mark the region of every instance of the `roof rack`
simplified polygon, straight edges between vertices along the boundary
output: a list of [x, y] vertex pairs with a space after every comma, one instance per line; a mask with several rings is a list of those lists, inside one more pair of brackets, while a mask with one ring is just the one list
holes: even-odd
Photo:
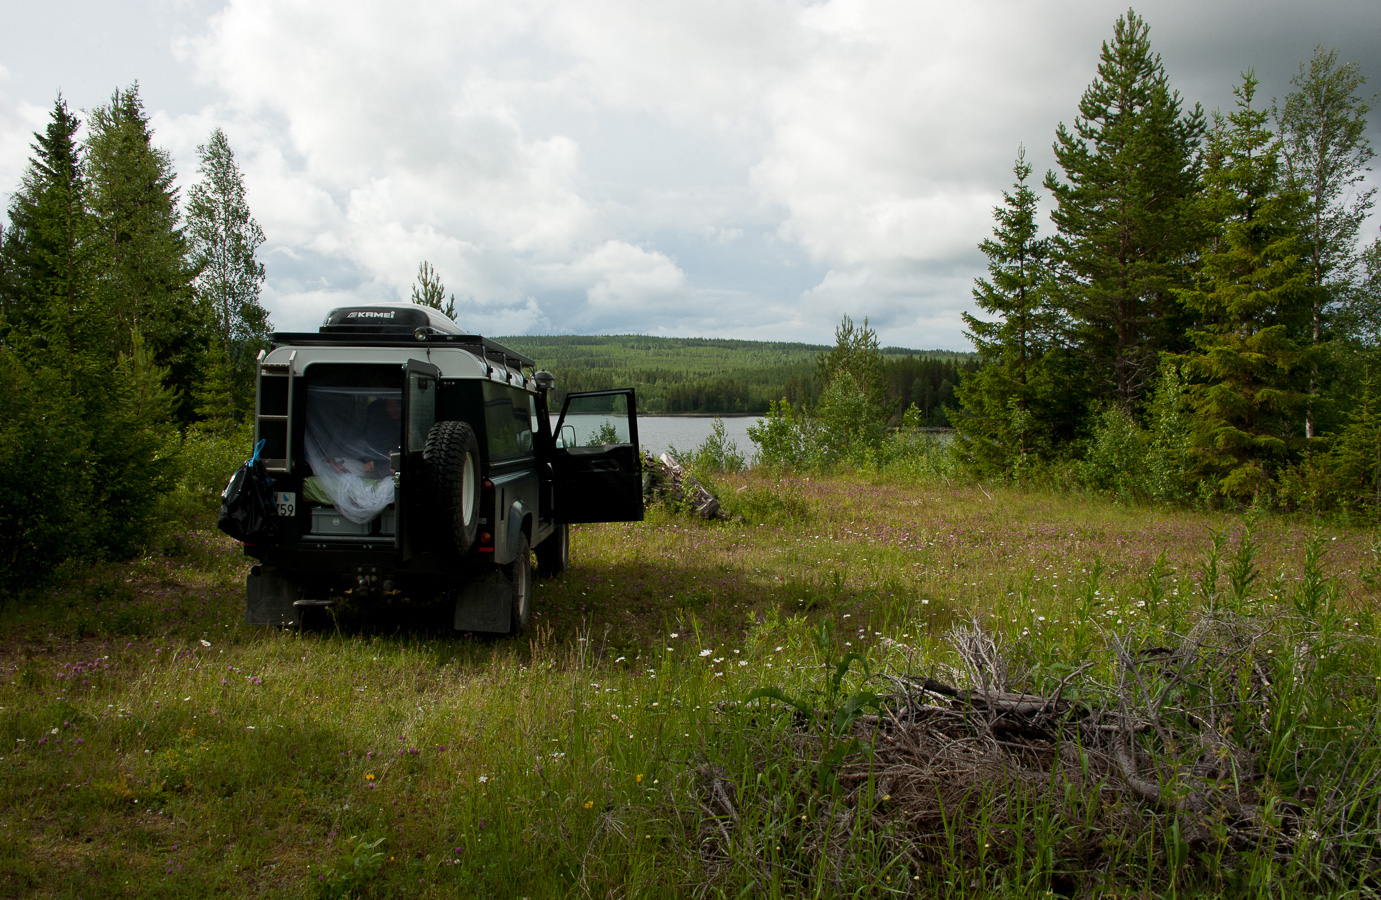
[[276, 332], [271, 335], [273, 346], [321, 346], [384, 347], [415, 346], [420, 344], [460, 347], [492, 364], [521, 373], [524, 367], [536, 369], [536, 360], [480, 335], [458, 334], [420, 333], [404, 334], [396, 332], [368, 331], [369, 326], [358, 326], [362, 330], [338, 331], [332, 333], [306, 332]]

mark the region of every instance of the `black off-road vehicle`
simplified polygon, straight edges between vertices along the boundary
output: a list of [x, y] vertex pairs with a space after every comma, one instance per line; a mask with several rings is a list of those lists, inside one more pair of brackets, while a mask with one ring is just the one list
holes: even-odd
[[274, 537], [245, 544], [245, 553], [258, 561], [247, 578], [246, 621], [251, 624], [297, 625], [306, 608], [331, 605], [346, 597], [369, 604], [398, 591], [414, 597], [454, 593], [456, 630], [503, 633], [522, 632], [531, 616], [533, 554], [539, 575], [559, 575], [568, 564], [570, 524], [641, 520], [643, 512], [635, 395], [632, 388], [567, 395], [557, 427], [552, 428], [547, 399], [555, 381], [529, 358], [482, 337], [465, 333], [437, 310], [407, 303], [335, 309], [316, 333], [276, 333], [259, 362], [255, 423], [277, 515]]

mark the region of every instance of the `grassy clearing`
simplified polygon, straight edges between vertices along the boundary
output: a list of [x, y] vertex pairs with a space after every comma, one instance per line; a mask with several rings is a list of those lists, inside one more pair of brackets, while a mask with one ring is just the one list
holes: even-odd
[[[843, 478], [774, 482], [750, 474], [720, 485], [751, 524], [708, 524], [654, 510], [645, 523], [577, 528], [568, 575], [537, 586], [535, 634], [512, 642], [449, 637], [428, 609], [344, 610], [338, 623], [313, 634], [268, 632], [240, 626], [242, 557], [214, 532], [192, 532], [143, 561], [77, 572], [50, 595], [12, 600], [0, 614], [0, 842], [0, 894], [11, 896], [654, 896], [949, 895], [1285, 896], [1306, 892], [1349, 896], [1375, 889], [1378, 749], [1376, 558], [1370, 533], [1272, 517], [1259, 520], [1246, 543], [1242, 517], [1139, 509], [1012, 491], [886, 484]], [[1104, 705], [1119, 696], [1117, 647], [1156, 648], [1192, 634], [1207, 612], [1251, 638], [1231, 660], [1259, 666], [1272, 690], [1262, 692], [1249, 669], [1202, 673], [1204, 684], [1239, 685], [1213, 725], [1251, 764], [1185, 773], [1269, 812], [1278, 829], [1244, 848], [1221, 816], [1222, 833], [1115, 793], [1118, 778], [1075, 780], [1029, 753], [1020, 772], [1047, 771], [1040, 784], [977, 767], [903, 777], [870, 767], [888, 733], [873, 720], [903, 675], [934, 676], [965, 687], [965, 663], [952, 630], [977, 616], [1000, 653], [1010, 687]], [[1170, 736], [1199, 727], [1183, 682], [1164, 698]], [[769, 698], [741, 703], [756, 688], [772, 687], [810, 714]], [[1325, 555], [1311, 567], [1310, 535]], [[1142, 734], [1143, 752], [1168, 750]]]

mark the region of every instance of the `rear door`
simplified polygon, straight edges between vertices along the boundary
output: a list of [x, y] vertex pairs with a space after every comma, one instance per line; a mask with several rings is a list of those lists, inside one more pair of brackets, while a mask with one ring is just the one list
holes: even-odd
[[413, 359], [405, 363], [402, 417], [400, 490], [396, 498], [396, 543], [406, 560], [427, 549], [428, 531], [423, 511], [427, 509], [423, 452], [428, 434], [435, 423], [439, 369], [433, 364]]
[[553, 454], [553, 516], [558, 523], [581, 523], [643, 520], [642, 464], [638, 441], [635, 394], [631, 388], [618, 390], [575, 393], [567, 395], [556, 430]]

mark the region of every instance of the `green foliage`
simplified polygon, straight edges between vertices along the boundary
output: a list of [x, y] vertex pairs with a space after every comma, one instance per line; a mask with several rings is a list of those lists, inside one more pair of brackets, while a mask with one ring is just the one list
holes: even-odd
[[711, 433], [698, 446], [687, 452], [682, 452], [673, 447], [669, 448], [670, 455], [697, 476], [739, 473], [746, 468], [746, 459], [733, 440], [728, 437], [723, 420], [717, 416], [713, 420]]
[[722, 490], [717, 494], [726, 513], [732, 518], [740, 518], [750, 525], [805, 525], [812, 521], [813, 515], [811, 506], [805, 497], [799, 481], [785, 478], [779, 478], [772, 483], [763, 484], [754, 481], [730, 490]]
[[[667, 338], [636, 335], [607, 336], [513, 336], [496, 338], [502, 343], [537, 360], [539, 367], [552, 371], [558, 380], [551, 404], [557, 408], [567, 392], [631, 386], [637, 389], [640, 414], [708, 413], [766, 413], [771, 403], [784, 397], [796, 409], [815, 404], [824, 388], [813, 376], [822, 345], [721, 339]], [[914, 401], [928, 414], [927, 425], [944, 425], [942, 405], [950, 400], [962, 366], [971, 364], [973, 354], [944, 351], [919, 351], [888, 347], [880, 350], [888, 409], [899, 409]]]
[[381, 848], [386, 839], [382, 836], [370, 842], [367, 837], [351, 835], [346, 841], [347, 847], [331, 872], [319, 884], [319, 896], [326, 900], [330, 900], [360, 897], [380, 875], [384, 865], [386, 854]]
[[[876, 422], [885, 423], [890, 415], [882, 356], [876, 332], [870, 328], [866, 316], [862, 325], [856, 325], [846, 314], [835, 331], [835, 345], [827, 352], [822, 352], [816, 357], [816, 382], [824, 388], [820, 408], [832, 402], [842, 402], [851, 407], [847, 415], [869, 423]], [[837, 397], [831, 398], [830, 389], [845, 378], [850, 386], [841, 389]]]
[[815, 765], [815, 788], [828, 794], [838, 789], [837, 770], [846, 758], [859, 752], [862, 744], [851, 734], [854, 721], [867, 710], [882, 712], [882, 700], [877, 694], [864, 688], [848, 691], [843, 688], [843, 682], [854, 662], [860, 663], [866, 681], [871, 675], [866, 657], [856, 652], [843, 653], [837, 660], [830, 661], [832, 646], [829, 620], [823, 620], [812, 634], [818, 653], [827, 660], [824, 666], [824, 687], [818, 694], [823, 706], [817, 709], [811, 701], [796, 697], [775, 686], [758, 687], [745, 696], [745, 705], [764, 698], [778, 701], [794, 709], [807, 728], [813, 728], [818, 732], [820, 743], [819, 758]]
[[[197, 300], [217, 337], [208, 351], [206, 381], [216, 381], [216, 390], [220, 392], [222, 379], [232, 398], [231, 410], [241, 415], [252, 409], [256, 382], [258, 352], [266, 347], [271, 327], [266, 310], [259, 304], [259, 292], [265, 277], [265, 268], [256, 258], [256, 252], [266, 238], [249, 210], [242, 176], [223, 130], [215, 127], [207, 143], [198, 146], [200, 180], [188, 191], [187, 232], [190, 261], [197, 273], [195, 284]], [[199, 401], [197, 415], [204, 414]]]
[[446, 316], [454, 321], [457, 315], [454, 293], [447, 301], [445, 287], [431, 264], [424, 260], [419, 266], [416, 284], [412, 287], [411, 302], [441, 310]]
[[824, 395], [810, 417], [813, 429], [806, 442], [806, 456], [815, 467], [826, 469], [844, 462], [860, 464], [874, 460], [887, 434], [885, 423], [879, 417], [883, 412], [872, 400], [850, 371], [841, 371], [828, 382]]
[[1172, 289], [1185, 283], [1185, 265], [1201, 242], [1192, 207], [1200, 186], [1197, 152], [1205, 127], [1199, 108], [1182, 115], [1179, 93], [1171, 90], [1159, 56], [1151, 51], [1148, 25], [1130, 10], [1115, 22], [1113, 40], [1103, 44], [1097, 77], [1082, 96], [1072, 129], [1059, 125], [1054, 150], [1064, 181], [1049, 172], [1044, 183], [1057, 203], [1051, 217], [1059, 231], [1051, 250], [1063, 274], [1059, 304], [1071, 320], [1074, 338], [1089, 363], [1087, 374], [1096, 399], [1111, 400], [1132, 412], [1155, 368], [1158, 352], [1180, 349], [1187, 322]]
[[787, 399], [771, 403], [767, 414], [755, 424], [748, 427], [747, 433], [757, 448], [755, 460], [758, 464], [775, 471], [793, 470], [803, 467], [806, 461], [806, 434], [800, 419], [793, 411]]
[[1049, 455], [1057, 423], [1058, 406], [1050, 401], [1055, 393], [1069, 388], [1052, 383], [1051, 373], [1056, 355], [1053, 348], [1060, 328], [1060, 317], [1050, 304], [1051, 274], [1048, 240], [1037, 237], [1037, 196], [1026, 183], [1031, 171], [1022, 147], [1012, 169], [1016, 178], [1013, 192], [1004, 193], [1004, 205], [994, 209], [994, 235], [978, 245], [988, 259], [989, 280], [978, 279], [972, 294], [980, 309], [999, 318], [990, 322], [965, 313], [964, 319], [983, 364], [980, 369], [963, 375], [956, 395], [961, 408], [949, 417], [956, 430], [956, 450], [977, 475], [1010, 477], [1033, 459]]
[[183, 437], [180, 455], [183, 464], [180, 468], [177, 492], [179, 499], [188, 505], [190, 517], [194, 520], [216, 512], [219, 508], [221, 495], [231, 474], [251, 455], [253, 447], [253, 423], [247, 421], [242, 423], [206, 421], [191, 425]]
[[0, 347], [0, 504], [0, 584], [11, 589], [45, 583], [58, 565], [69, 559], [129, 555], [151, 538], [159, 522], [159, 504], [178, 477], [177, 433], [168, 423], [172, 394], [161, 384], [161, 371], [150, 364], [141, 342], [136, 342], [134, 356], [122, 358], [113, 372], [77, 366], [64, 372], [42, 367], [29, 368], [14, 354]]
[[1323, 316], [1336, 304], [1351, 305], [1357, 273], [1357, 237], [1373, 204], [1375, 188], [1363, 188], [1373, 153], [1366, 132], [1370, 103], [1360, 94], [1367, 80], [1356, 63], [1340, 63], [1337, 49], [1319, 46], [1290, 82], [1295, 88], [1275, 114], [1282, 143], [1280, 155], [1289, 187], [1304, 197], [1299, 223], [1310, 287], [1321, 288], [1313, 297], [1314, 342], [1322, 339]]
[[1080, 468], [1083, 482], [1093, 490], [1110, 495], [1124, 502], [1129, 502], [1146, 498], [1149, 475], [1147, 468], [1147, 438], [1129, 414], [1116, 405], [1109, 405], [1100, 410], [1094, 417], [1093, 433]]
[[608, 421], [603, 421], [598, 428], [590, 433], [586, 440], [586, 445], [591, 446], [620, 443], [619, 431], [614, 424]]
[[1173, 358], [1166, 357], [1161, 360], [1158, 382], [1148, 405], [1147, 416], [1148, 443], [1146, 461], [1146, 492], [1151, 499], [1166, 503], [1181, 503], [1191, 499], [1191, 433], [1193, 422], [1185, 397], [1187, 382]]
[[97, 546], [96, 517], [90, 506], [97, 497], [90, 471], [83, 462], [91, 437], [65, 391], [61, 380], [52, 370], [29, 371], [13, 352], [0, 346], [0, 595], [47, 580], [56, 566], [70, 556], [85, 556]]
[[149, 121], [136, 85], [114, 92], [108, 104], [91, 111], [85, 147], [89, 201], [93, 224], [95, 282], [90, 314], [85, 322], [105, 339], [108, 359], [133, 352], [136, 331], [146, 343], [153, 363], [165, 369], [168, 386], [177, 393], [177, 419], [185, 424], [194, 418], [193, 386], [200, 378], [207, 340], [207, 320], [195, 302], [194, 269], [176, 200], [177, 191], [170, 153], [154, 145]]
[[87, 309], [93, 276], [89, 263], [93, 250], [91, 236], [92, 223], [86, 209], [86, 177], [75, 138], [80, 125], [59, 94], [46, 130], [35, 135], [34, 155], [8, 210], [10, 223], [0, 247], [6, 277], [0, 284], [0, 337], [6, 345], [25, 354], [72, 353], [90, 349], [93, 328], [99, 324]]
[[1306, 396], [1300, 373], [1307, 370], [1310, 319], [1307, 274], [1301, 263], [1295, 222], [1300, 198], [1279, 178], [1277, 141], [1265, 126], [1266, 114], [1252, 107], [1257, 82], [1250, 71], [1236, 90], [1238, 110], [1215, 122], [1204, 204], [1207, 219], [1215, 223], [1216, 241], [1204, 258], [1196, 287], [1180, 292], [1185, 304], [1200, 313], [1202, 325], [1190, 333], [1196, 349], [1182, 358], [1192, 380], [1187, 394], [1195, 416], [1193, 446], [1198, 472], [1214, 482], [1223, 495], [1238, 502], [1252, 499], [1265, 490], [1303, 430]]

